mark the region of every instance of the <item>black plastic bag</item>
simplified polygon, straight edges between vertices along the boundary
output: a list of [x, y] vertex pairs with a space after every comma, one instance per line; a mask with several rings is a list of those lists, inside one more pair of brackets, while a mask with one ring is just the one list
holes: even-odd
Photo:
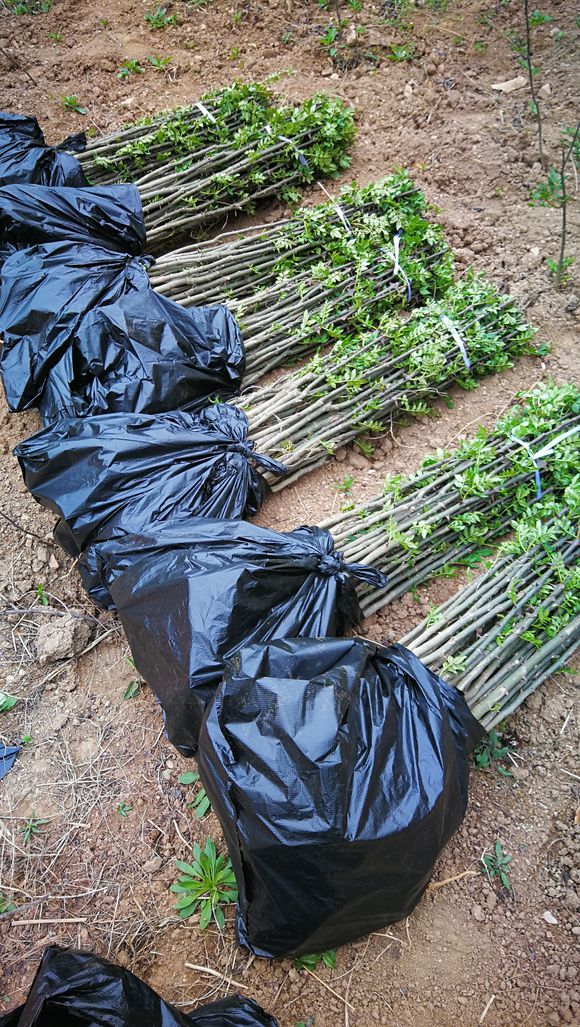
[[0, 222], [3, 226], [5, 248], [19, 248], [7, 256], [0, 281], [0, 332], [4, 341], [0, 368], [10, 409], [19, 411], [38, 405], [45, 424], [63, 417], [116, 412], [149, 413], [179, 409], [200, 409], [215, 395], [224, 399], [239, 391], [244, 369], [244, 350], [238, 326], [226, 306], [220, 305], [186, 309], [153, 291], [146, 270], [152, 258], [139, 256], [145, 236], [139, 190], [130, 185], [80, 189], [45, 189], [28, 187], [0, 190]]
[[[154, 534], [157, 527], [169, 521], [185, 523], [193, 517], [240, 518], [257, 513], [269, 489], [264, 477], [252, 466], [252, 460], [274, 473], [284, 473], [283, 465], [254, 453], [247, 433], [248, 423], [245, 414], [234, 406], [215, 404], [205, 408], [199, 415], [182, 411], [150, 415], [110, 414], [103, 416], [61, 420], [18, 445], [14, 451], [19, 460], [27, 488], [39, 503], [59, 515], [54, 536], [70, 556], [77, 557], [89, 544], [133, 533]], [[97, 588], [99, 583], [95, 573], [90, 588]]]
[[202, 726], [198, 756], [201, 779], [224, 831], [239, 890], [237, 929], [240, 942], [260, 956], [317, 953], [342, 945], [408, 916], [425, 891], [439, 853], [463, 819], [467, 801], [468, 767], [466, 755], [485, 734], [459, 693], [432, 674], [412, 653], [399, 645], [384, 647], [359, 639], [300, 639], [247, 647], [232, 660]]
[[114, 185], [103, 187], [77, 188], [49, 188], [39, 185], [15, 185], [0, 189], [0, 251], [4, 254], [37, 245], [58, 242], [89, 244], [106, 248], [117, 252], [138, 256], [143, 252], [146, 238], [140, 194], [134, 185]]
[[53, 147], [46, 146], [43, 135], [35, 117], [4, 112], [0, 112], [0, 186], [18, 183], [35, 183], [46, 186], [84, 186], [88, 184], [80, 165], [74, 157]]
[[370, 568], [344, 564], [328, 532], [316, 527], [302, 527], [284, 534], [244, 522], [196, 518], [188, 526], [163, 528], [155, 538], [130, 537], [95, 547], [100, 580], [108, 583], [132, 652], [136, 668], [162, 704], [169, 740], [185, 755], [195, 755], [203, 712], [220, 682], [225, 661], [243, 645], [278, 637], [343, 634], [361, 619], [353, 575], [375, 584], [384, 583], [384, 576]]
[[90, 953], [50, 946], [45, 951], [25, 1003], [5, 1016], [0, 1016], [0, 1027], [119, 1027], [277, 1027], [277, 1021], [252, 1000], [237, 996], [206, 1005], [187, 1015], [162, 1000], [156, 992], [128, 970]]
[[226, 399], [239, 391], [244, 369], [244, 349], [238, 326], [226, 306], [218, 305], [186, 309], [152, 291], [146, 270], [146, 261], [92, 245], [52, 243], [13, 253], [5, 262], [0, 280], [0, 333], [5, 341], [0, 360], [0, 370], [10, 410], [18, 411], [38, 406], [45, 425], [63, 417], [117, 412], [150, 413], [180, 409], [199, 410], [214, 396]]

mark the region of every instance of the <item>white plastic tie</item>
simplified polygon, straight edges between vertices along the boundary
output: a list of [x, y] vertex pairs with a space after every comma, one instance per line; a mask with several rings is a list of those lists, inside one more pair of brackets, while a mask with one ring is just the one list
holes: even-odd
[[195, 105], [200, 111], [204, 115], [210, 119], [214, 124], [218, 124], [217, 120], [214, 116], [205, 106], [201, 101], [197, 101]]
[[462, 356], [467, 370], [470, 370], [471, 364], [465, 343], [458, 331], [456, 327], [447, 315], [443, 314], [440, 318], [442, 322], [449, 331], [458, 347]]

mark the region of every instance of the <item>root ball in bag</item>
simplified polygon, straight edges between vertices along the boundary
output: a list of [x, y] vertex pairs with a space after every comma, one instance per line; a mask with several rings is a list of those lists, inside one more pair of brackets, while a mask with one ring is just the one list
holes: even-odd
[[[197, 414], [178, 410], [164, 414], [118, 414], [62, 419], [19, 444], [14, 451], [20, 462], [26, 486], [38, 502], [60, 516], [54, 535], [68, 554], [77, 558], [89, 545], [129, 534], [151, 533], [168, 522], [187, 522], [194, 517], [240, 518], [256, 513], [270, 489], [254, 464], [280, 475], [285, 467], [254, 452], [247, 435], [247, 420], [243, 412], [231, 405], [215, 403]], [[90, 572], [91, 553], [86, 553], [83, 565], [83, 584], [93, 599], [99, 603], [102, 585], [95, 568]]]
[[353, 578], [378, 582], [377, 572], [358, 565], [346, 565], [334, 549], [330, 534], [315, 527], [302, 527], [284, 534], [241, 521], [196, 518], [186, 525], [166, 526], [151, 537], [127, 536], [122, 540], [95, 546], [99, 576], [107, 583], [133, 654], [136, 668], [157, 696], [163, 708], [168, 738], [185, 755], [195, 755], [203, 713], [221, 681], [225, 662], [243, 646], [280, 637], [339, 635], [351, 629], [361, 618]]
[[424, 894], [440, 851], [463, 820], [467, 801], [468, 773], [467, 755], [484, 734], [461, 695], [424, 667], [415, 655], [399, 645], [384, 647], [359, 639], [302, 638], [279, 640], [242, 649], [230, 663], [201, 729], [198, 761], [202, 781], [224, 831], [239, 890], [237, 929], [240, 942], [258, 955], [272, 957], [327, 951], [407, 917]]

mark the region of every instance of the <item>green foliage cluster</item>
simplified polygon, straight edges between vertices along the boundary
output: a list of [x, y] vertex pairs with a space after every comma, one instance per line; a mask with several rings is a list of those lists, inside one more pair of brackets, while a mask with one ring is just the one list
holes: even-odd
[[[321, 94], [314, 95], [297, 106], [275, 107], [273, 94], [267, 87], [254, 83], [235, 83], [228, 88], [210, 92], [201, 100], [209, 115], [195, 105], [169, 112], [151, 124], [152, 119], [143, 119], [136, 125], [152, 129], [124, 142], [121, 133], [118, 146], [103, 155], [96, 155], [93, 162], [119, 180], [130, 181], [156, 165], [161, 166], [170, 162], [175, 172], [185, 171], [193, 165], [196, 155], [212, 147], [227, 146], [232, 151], [244, 149], [244, 167], [237, 170], [232, 166], [213, 175], [208, 189], [218, 205], [233, 199], [245, 202], [265, 184], [277, 181], [281, 183], [280, 197], [288, 202], [297, 202], [300, 194], [287, 183], [288, 178], [309, 183], [319, 177], [336, 175], [350, 163], [347, 151], [355, 135], [353, 112], [342, 100]], [[192, 209], [199, 208], [208, 197], [203, 189], [183, 200]], [[283, 155], [272, 160], [260, 159], [276, 145]]]
[[203, 96], [202, 103], [213, 117], [208, 116], [196, 105], [177, 108], [144, 118], [125, 126], [125, 130], [116, 134], [105, 156], [98, 155], [104, 141], [97, 139], [87, 147], [86, 156], [90, 161], [92, 148], [97, 151], [93, 161], [95, 165], [111, 173], [111, 180], [131, 181], [150, 165], [161, 165], [184, 155], [194, 154], [213, 144], [228, 143], [239, 145], [258, 134], [262, 130], [273, 101], [273, 93], [265, 86], [258, 83], [235, 83], [227, 88], [212, 90]]
[[53, 0], [3, 0], [4, 7], [11, 13], [19, 16], [26, 15], [36, 15], [50, 12], [53, 5]]
[[[361, 431], [382, 431], [383, 423], [373, 420], [373, 410], [380, 410], [385, 390], [385, 379], [379, 370], [387, 361], [403, 382], [407, 398], [401, 401], [402, 408], [415, 415], [428, 413], [429, 407], [424, 397], [453, 381], [468, 389], [474, 388], [478, 377], [488, 373], [501, 371], [510, 366], [512, 357], [530, 351], [533, 331], [526, 323], [514, 302], [501, 294], [483, 277], [470, 273], [450, 287], [441, 300], [431, 300], [415, 310], [405, 322], [391, 313], [382, 318], [377, 332], [369, 335], [362, 346], [360, 337], [335, 345], [331, 355], [318, 356], [305, 368], [305, 374], [314, 369], [323, 379], [326, 387], [344, 386], [352, 397], [364, 392], [365, 400], [358, 412]], [[471, 363], [470, 370], [466, 367], [463, 356], [443, 318], [449, 318], [462, 338]]]
[[[557, 439], [562, 423], [580, 413], [580, 389], [570, 384], [559, 386], [546, 383], [529, 392], [500, 419], [491, 432], [480, 426], [473, 439], [461, 442], [453, 454], [439, 452], [426, 458], [418, 472], [411, 477], [393, 476], [384, 481], [385, 513], [390, 515], [389, 536], [406, 552], [409, 567], [423, 555], [427, 544], [432, 555], [454, 551], [463, 546], [470, 546], [472, 558], [459, 561], [472, 566], [493, 554], [488, 543], [505, 528], [506, 520], [525, 516], [532, 506], [537, 512], [536, 501], [535, 465], [528, 449], [514, 442], [515, 438], [527, 442], [533, 452], [548, 435]], [[544, 492], [553, 492], [569, 504], [578, 488], [578, 466], [580, 439], [579, 435], [562, 440], [543, 458], [541, 475]], [[395, 516], [397, 505], [444, 480], [451, 482], [449, 498], [435, 517], [433, 507], [433, 488], [425, 493], [425, 506], [415, 511], [414, 524], [404, 531], [397, 530]], [[451, 531], [437, 536], [438, 528], [446, 523]], [[450, 517], [450, 509], [459, 511]]]
[[221, 931], [225, 925], [225, 919], [221, 904], [235, 902], [238, 896], [235, 877], [230, 860], [223, 855], [218, 855], [213, 841], [208, 837], [203, 851], [198, 843], [194, 844], [192, 863], [187, 863], [176, 859], [176, 865], [181, 874], [176, 884], [171, 885], [170, 890], [179, 896], [174, 906], [183, 920], [200, 910], [200, 929], [205, 929], [213, 919]]

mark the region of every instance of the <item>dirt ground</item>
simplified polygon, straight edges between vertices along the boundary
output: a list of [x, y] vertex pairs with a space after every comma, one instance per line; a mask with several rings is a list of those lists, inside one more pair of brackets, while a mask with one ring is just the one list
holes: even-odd
[[[83, 595], [71, 563], [51, 540], [53, 516], [37, 507], [25, 490], [11, 449], [40, 426], [35, 414], [9, 415], [3, 403], [0, 418], [0, 571], [3, 617], [0, 639], [0, 687], [22, 700], [0, 722], [4, 742], [30, 735], [0, 794], [0, 899], [17, 905], [0, 913], [0, 1013], [23, 1000], [44, 945], [55, 942], [91, 948], [135, 970], [167, 999], [184, 1009], [239, 989], [256, 999], [286, 1027], [368, 1027], [455, 1027], [580, 1024], [578, 940], [580, 933], [580, 793], [577, 677], [565, 673], [546, 683], [510, 721], [512, 775], [473, 773], [468, 817], [438, 862], [432, 887], [408, 921], [339, 950], [335, 970], [297, 971], [291, 962], [257, 960], [236, 945], [231, 906], [224, 934], [176, 919], [168, 887], [175, 879], [174, 857], [188, 858], [193, 840], [224, 842], [214, 813], [197, 822], [188, 806], [197, 787], [179, 785], [179, 774], [192, 767], [164, 741], [159, 708], [146, 688], [123, 698], [136, 673], [115, 617], [94, 610]], [[526, 88], [505, 95], [490, 88], [521, 73], [506, 32], [523, 32], [519, 0], [456, 0], [414, 8], [400, 0], [344, 8], [346, 21], [365, 28], [360, 64], [337, 71], [319, 41], [335, 10], [310, 0], [213, 0], [165, 5], [178, 24], [153, 33], [143, 18], [149, 7], [137, 0], [56, 0], [49, 13], [18, 17], [0, 0], [0, 109], [37, 114], [50, 143], [82, 128], [102, 132], [140, 115], [200, 97], [207, 89], [241, 78], [279, 77], [277, 88], [292, 100], [324, 88], [343, 96], [357, 109], [358, 135], [348, 179], [366, 182], [401, 164], [409, 168], [438, 211], [461, 266], [474, 265], [517, 296], [552, 351], [543, 359], [527, 359], [470, 393], [454, 392], [454, 408], [398, 428], [369, 460], [354, 451], [268, 499], [259, 521], [280, 530], [320, 521], [334, 513], [341, 499], [336, 487], [348, 469], [357, 501], [375, 495], [386, 471], [412, 471], [430, 449], [455, 442], [495, 419], [519, 390], [546, 378], [578, 381], [579, 268], [558, 294], [544, 262], [558, 250], [560, 215], [556, 209], [528, 205], [529, 190], [540, 178], [537, 148]], [[549, 163], [557, 162], [559, 132], [577, 121], [579, 20], [568, 0], [540, 5], [553, 19], [533, 30]], [[459, 581], [431, 583], [368, 620], [362, 632], [387, 642], [397, 640]], [[491, 886], [482, 870], [481, 855], [499, 839], [511, 857], [511, 892]], [[117, 78], [123, 61], [171, 55], [168, 69]], [[570, 203], [569, 253], [578, 247], [578, 203]], [[31, 816], [46, 821], [26, 846], [21, 828]], [[62, 97], [74, 95], [87, 110], [85, 117], [63, 110]], [[392, 47], [412, 45], [412, 60], [388, 60]], [[43, 608], [36, 589], [40, 582], [51, 604]], [[57, 621], [60, 651], [50, 649]]]

